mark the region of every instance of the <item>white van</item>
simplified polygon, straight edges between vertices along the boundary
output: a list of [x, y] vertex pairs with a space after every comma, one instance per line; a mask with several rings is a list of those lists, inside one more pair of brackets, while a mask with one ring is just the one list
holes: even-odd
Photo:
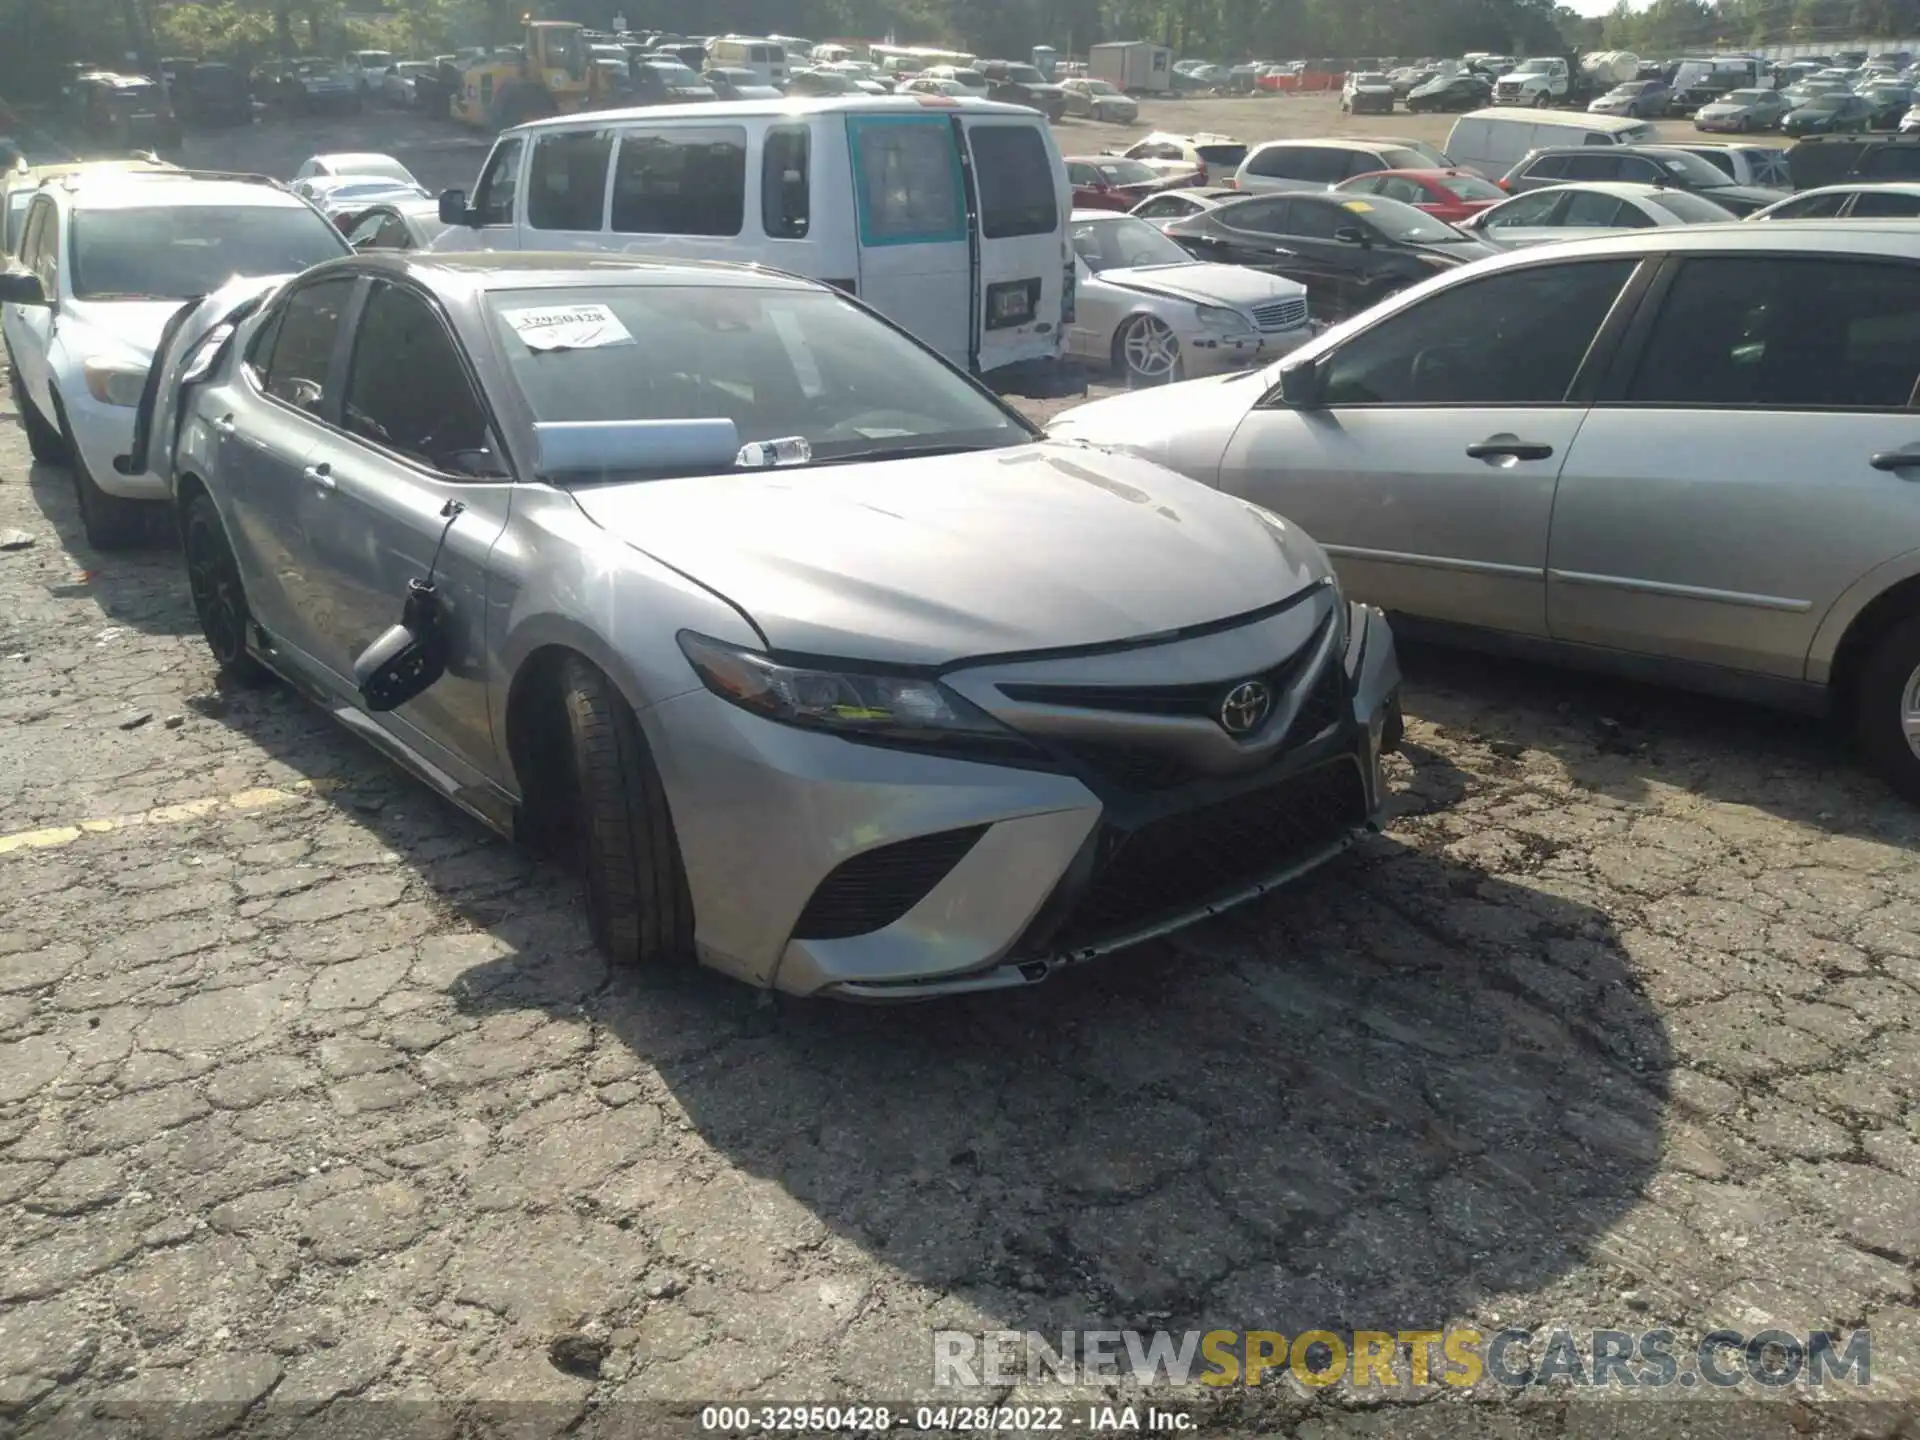
[[1464, 114], [1455, 124], [1444, 149], [1457, 166], [1473, 170], [1493, 181], [1501, 178], [1533, 149], [1546, 147], [1584, 144], [1603, 145], [1659, 143], [1658, 130], [1652, 123], [1630, 117], [1531, 109], [1492, 107]]
[[744, 69], [752, 71], [762, 83], [784, 87], [789, 79], [788, 54], [783, 45], [770, 39], [729, 35], [711, 40], [707, 45], [708, 69]]
[[440, 197], [445, 230], [433, 250], [593, 250], [760, 264], [826, 281], [851, 293], [1000, 391], [1038, 397], [1078, 392], [1077, 369], [1061, 359], [1065, 331], [1073, 316], [1073, 255], [1065, 221], [1072, 202], [1066, 171], [1044, 116], [1024, 106], [953, 97], [848, 96], [630, 109], [535, 121], [500, 133], [471, 197], [451, 190]]

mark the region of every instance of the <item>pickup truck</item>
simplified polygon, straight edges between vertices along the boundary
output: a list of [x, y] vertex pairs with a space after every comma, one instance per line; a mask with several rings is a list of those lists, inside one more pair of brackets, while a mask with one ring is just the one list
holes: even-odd
[[1567, 56], [1541, 56], [1520, 61], [1515, 68], [1499, 77], [1494, 86], [1493, 104], [1501, 106], [1526, 106], [1538, 108], [1559, 105], [1584, 106], [1619, 83], [1637, 77], [1638, 58], [1618, 52], [1603, 52], [1582, 62]]

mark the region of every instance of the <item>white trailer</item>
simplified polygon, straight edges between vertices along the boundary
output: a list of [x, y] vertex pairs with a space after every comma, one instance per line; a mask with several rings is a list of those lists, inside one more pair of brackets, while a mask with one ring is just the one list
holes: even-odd
[[1098, 43], [1089, 48], [1088, 74], [1091, 78], [1103, 80], [1130, 94], [1168, 94], [1174, 89], [1171, 48], [1144, 41]]

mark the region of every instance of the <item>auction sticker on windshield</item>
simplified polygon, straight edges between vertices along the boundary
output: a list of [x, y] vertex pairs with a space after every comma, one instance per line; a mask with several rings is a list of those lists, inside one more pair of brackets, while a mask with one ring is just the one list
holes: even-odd
[[1355, 213], [1366, 213], [1372, 210], [1373, 206], [1363, 201], [1353, 200], [1344, 203], [1343, 208]]
[[632, 336], [608, 307], [601, 304], [582, 304], [562, 307], [517, 309], [502, 312], [507, 322], [529, 349], [537, 351], [610, 347], [635, 343]]

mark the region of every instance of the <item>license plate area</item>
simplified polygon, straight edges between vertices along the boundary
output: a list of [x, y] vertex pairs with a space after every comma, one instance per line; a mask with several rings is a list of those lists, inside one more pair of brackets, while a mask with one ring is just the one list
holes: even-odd
[[990, 284], [986, 290], [986, 325], [989, 330], [1019, 327], [1032, 322], [1035, 317], [1043, 285], [1038, 278], [1023, 280]]

